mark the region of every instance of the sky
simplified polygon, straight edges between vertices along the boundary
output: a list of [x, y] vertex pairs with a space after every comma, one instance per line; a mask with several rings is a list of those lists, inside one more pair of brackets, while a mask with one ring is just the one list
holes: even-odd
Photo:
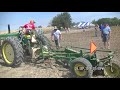
[[[14, 30], [19, 28], [19, 26], [21, 26], [27, 23], [29, 23], [30, 20], [35, 20], [36, 24], [34, 25], [38, 26], [40, 25], [44, 27], [48, 26], [50, 22], [53, 18], [54, 17], [58, 14], [63, 13], [61, 12], [0, 12], [0, 31], [7, 30], [7, 25], [9, 24], [11, 25], [11, 29]], [[72, 18], [73, 23], [74, 22], [78, 22], [82, 21], [86, 22], [90, 22], [95, 19], [96, 20], [97, 20], [101, 18], [111, 18], [116, 17], [120, 18], [120, 12], [69, 12]]]

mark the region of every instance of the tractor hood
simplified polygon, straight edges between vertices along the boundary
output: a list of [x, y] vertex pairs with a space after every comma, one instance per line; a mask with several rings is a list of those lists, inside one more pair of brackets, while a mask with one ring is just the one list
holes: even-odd
[[0, 34], [0, 38], [6, 37], [17, 36], [20, 34], [18, 33], [9, 33], [7, 34]]

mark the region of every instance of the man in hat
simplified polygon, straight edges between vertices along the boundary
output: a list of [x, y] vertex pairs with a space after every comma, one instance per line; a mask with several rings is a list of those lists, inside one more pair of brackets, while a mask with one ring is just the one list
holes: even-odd
[[99, 36], [97, 35], [99, 27], [99, 25], [97, 23], [95, 26], [95, 37]]
[[51, 39], [54, 43], [55, 41], [56, 48], [59, 49], [60, 47], [60, 41], [62, 38], [62, 36], [60, 30], [58, 30], [56, 26], [55, 27], [51, 34]]

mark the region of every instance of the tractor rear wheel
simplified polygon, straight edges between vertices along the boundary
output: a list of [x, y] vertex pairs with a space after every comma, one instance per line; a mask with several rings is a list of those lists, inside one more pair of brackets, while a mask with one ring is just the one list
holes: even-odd
[[44, 32], [40, 30], [36, 30], [35, 33], [36, 38], [43, 43], [41, 44], [43, 45], [47, 45], [48, 49], [51, 49], [51, 45], [50, 40], [42, 33]]
[[49, 49], [51, 49], [51, 43], [49, 39], [44, 35], [45, 36], [43, 36]]
[[12, 67], [16, 67], [20, 65], [22, 62], [24, 58], [23, 55], [24, 55], [22, 46], [17, 38], [13, 37], [8, 37], [3, 41], [1, 51], [2, 49], [1, 53], [2, 51], [2, 57], [5, 62], [5, 64]]
[[51, 49], [51, 44], [49, 40], [45, 35], [41, 34], [37, 34], [36, 37], [42, 44], [43, 45], [45, 45], [49, 48], [47, 49]]
[[71, 71], [74, 77], [79, 78], [91, 78], [93, 73], [92, 66], [91, 64], [87, 59], [83, 58], [78, 58], [76, 59], [72, 61], [71, 60], [70, 67]]

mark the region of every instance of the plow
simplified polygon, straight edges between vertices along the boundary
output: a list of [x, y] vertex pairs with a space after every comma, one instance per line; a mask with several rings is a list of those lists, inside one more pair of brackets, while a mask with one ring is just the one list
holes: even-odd
[[[108, 76], [112, 78], [119, 78], [120, 76], [120, 68], [117, 64], [112, 62], [112, 61], [114, 57], [114, 52], [112, 51], [97, 50], [95, 51], [91, 54], [90, 52], [91, 49], [77, 47], [73, 47], [69, 48], [68, 47], [64, 47], [64, 50], [56, 50], [51, 48], [51, 44], [47, 37], [42, 33], [41, 34], [40, 30], [37, 30], [33, 33], [30, 31], [28, 35], [24, 34], [22, 30], [19, 29], [19, 31], [14, 33], [2, 34], [0, 36], [0, 49], [2, 57], [2, 59], [5, 62], [6, 66], [14, 67], [19, 67], [26, 59], [26, 57], [29, 57], [29, 60], [34, 63], [35, 63], [38, 61], [41, 63], [48, 59], [52, 60], [61, 61], [62, 64], [68, 66], [69, 69], [73, 77], [78, 78], [91, 78], [94, 72], [96, 72], [105, 76]], [[97, 58], [97, 52], [106, 52], [109, 54], [105, 57], [100, 59]], [[73, 48], [77, 48], [80, 50], [78, 51], [74, 50]], [[86, 50], [86, 52], [83, 52], [83, 50]], [[88, 49], [89, 51], [87, 51]]]

